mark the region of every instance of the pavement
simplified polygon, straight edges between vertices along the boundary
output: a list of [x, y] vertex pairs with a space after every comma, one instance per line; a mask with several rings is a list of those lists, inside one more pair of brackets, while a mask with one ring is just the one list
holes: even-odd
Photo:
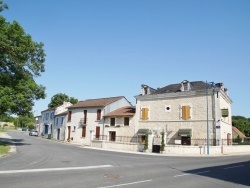
[[[209, 154], [211, 155], [203, 154], [199, 154], [201, 155], [195, 154], [184, 154], [186, 155], [180, 154], [171, 154], [157, 153], [139, 152], [129, 151], [121, 150], [107, 149], [99, 148], [88, 146], [84, 146], [80, 144], [72, 142], [62, 141], [51, 139], [46, 139], [46, 140], [55, 142], [59, 142], [63, 144], [73, 145], [77, 146], [81, 148], [86, 148], [96, 150], [110, 151], [114, 152], [125, 153], [130, 153], [132, 154], [157, 156], [161, 157], [162, 156], [169, 156], [184, 157], [182, 156], [189, 157], [218, 157], [233, 156], [237, 156], [250, 155], [250, 152], [239, 153], [225, 154], [220, 153], [218, 154]], [[6, 132], [0, 132], [0, 141], [4, 141], [10, 143], [10, 146], [9, 155], [12, 154], [16, 153], [17, 151], [15, 144], [14, 140], [13, 142], [11, 135], [10, 137]], [[8, 154], [6, 155], [0, 155], [0, 158], [6, 156], [8, 156]], [[45, 138], [41, 137], [39, 138], [43, 139]]]

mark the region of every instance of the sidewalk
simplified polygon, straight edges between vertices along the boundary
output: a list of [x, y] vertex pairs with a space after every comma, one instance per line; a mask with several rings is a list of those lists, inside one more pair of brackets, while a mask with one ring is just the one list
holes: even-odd
[[[15, 143], [13, 143], [11, 139], [13, 138], [10, 136], [5, 132], [0, 132], [0, 141], [1, 141], [5, 142], [10, 143], [10, 147], [9, 154], [16, 153], [16, 148]], [[9, 155], [7, 154], [5, 155], [0, 155], [0, 158]]]

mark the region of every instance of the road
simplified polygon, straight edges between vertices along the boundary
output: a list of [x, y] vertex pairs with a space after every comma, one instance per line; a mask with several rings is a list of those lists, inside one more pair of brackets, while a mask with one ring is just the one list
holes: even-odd
[[115, 152], [86, 148], [79, 146], [48, 140], [42, 138], [29, 136], [23, 132], [14, 131], [8, 132], [17, 146], [17, 153], [0, 159], [0, 188], [25, 188], [56, 187], [65, 188], [69, 187], [76, 188], [107, 188], [116, 187], [137, 188], [141, 187], [148, 188], [159, 188], [163, 187], [186, 188], [190, 187], [195, 188], [209, 188], [214, 187], [218, 188], [241, 187], [250, 187], [249, 171], [250, 167], [249, 156], [203, 157], [174, 157], [158, 155], [133, 154], [129, 153]]

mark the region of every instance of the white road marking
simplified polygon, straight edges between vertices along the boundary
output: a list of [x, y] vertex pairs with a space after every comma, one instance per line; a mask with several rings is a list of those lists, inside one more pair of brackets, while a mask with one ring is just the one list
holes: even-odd
[[197, 175], [211, 172], [209, 171], [202, 171], [204, 172], [199, 172], [192, 174], [191, 173], [179, 175], [174, 176], [174, 178], [186, 176], [191, 175]]
[[110, 168], [114, 166], [110, 165], [101, 165], [99, 166], [94, 166], [80, 167], [76, 167], [60, 168], [53, 168], [37, 169], [31, 169], [17, 170], [1, 171], [0, 170], [0, 174], [5, 174], [22, 173], [28, 173], [39, 172], [56, 171], [61, 171], [78, 170], [86, 170], [91, 169], [106, 168]]
[[236, 168], [244, 167], [246, 165], [238, 165], [240, 166], [235, 166], [224, 168], [224, 170]]
[[153, 180], [144, 180], [146, 181], [141, 181], [135, 182], [124, 184], [115, 185], [104, 187], [99, 187], [102, 188], [109, 188], [118, 187], [130, 185], [138, 184], [143, 183], [150, 182]]

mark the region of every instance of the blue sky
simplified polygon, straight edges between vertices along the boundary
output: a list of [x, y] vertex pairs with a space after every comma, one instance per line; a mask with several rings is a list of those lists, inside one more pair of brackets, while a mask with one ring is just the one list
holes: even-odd
[[222, 82], [229, 90], [229, 95], [233, 102], [232, 109], [234, 115], [239, 115], [250, 117], [250, 83], [250, 77], [249, 73], [250, 67], [250, 0], [206, 0], [202, 1], [198, 0], [149, 0], [75, 0], [71, 1], [61, 0], [43, 0], [39, 1], [29, 0], [5, 0], [10, 9], [2, 13], [10, 22], [16, 20], [22, 25], [26, 32], [32, 36], [34, 41], [45, 43], [46, 60], [45, 64], [46, 72], [35, 80], [46, 87], [47, 98], [36, 102], [34, 107], [35, 115], [46, 109], [51, 97], [58, 93], [63, 93], [81, 100], [117, 96], [124, 96], [135, 105], [134, 96], [139, 94], [141, 84], [146, 84], [154, 88], [163, 87], [170, 84], [179, 83], [184, 80], [196, 81]]

